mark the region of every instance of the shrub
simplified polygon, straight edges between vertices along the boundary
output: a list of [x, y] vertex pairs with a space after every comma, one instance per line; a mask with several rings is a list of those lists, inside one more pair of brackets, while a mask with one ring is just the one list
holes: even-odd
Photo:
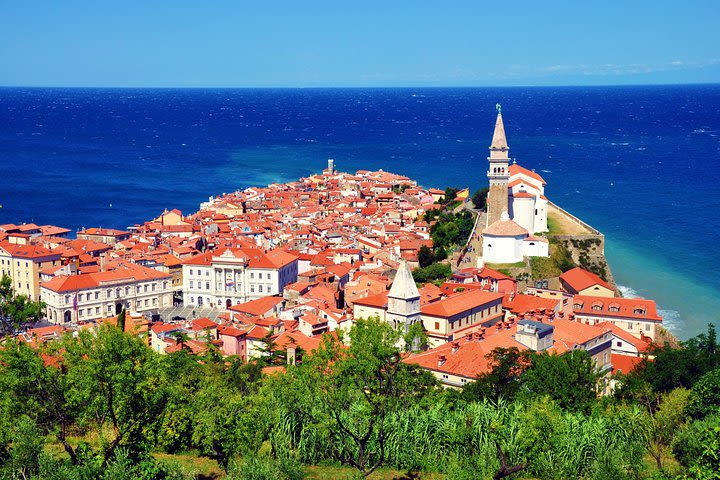
[[720, 413], [720, 369], [715, 369], [705, 374], [693, 385], [687, 410], [688, 415], [694, 418], [700, 419], [715, 413]]

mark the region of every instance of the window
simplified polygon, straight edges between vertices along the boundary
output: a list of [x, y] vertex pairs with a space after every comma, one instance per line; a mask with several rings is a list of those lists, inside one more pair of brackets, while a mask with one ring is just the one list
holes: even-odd
[[189, 288], [192, 288], [190, 289], [194, 288], [194, 283], [191, 279], [189, 282]]
[[193, 275], [193, 270], [191, 269], [189, 269], [189, 275]]
[[144, 286], [144, 292], [148, 292], [148, 286], [146, 283]]
[[206, 290], [210, 290], [210, 282], [206, 282]]
[[98, 314], [100, 314], [100, 307], [96, 307], [95, 309], [95, 313]]
[[634, 313], [639, 315], [643, 315], [646, 313], [644, 308], [640, 307], [636, 307], [634, 310]]
[[259, 294], [260, 293], [264, 292], [263, 291], [263, 286], [261, 283], [258, 287]]
[[633, 322], [627, 322], [627, 328], [628, 330], [632, 330], [633, 328]]
[[81, 293], [79, 294], [78, 295], [78, 302], [81, 302], [83, 298], [83, 294]]
[[95, 293], [95, 300], [98, 300], [99, 298], [99, 293], [97, 290]]
[[645, 324], [645, 329], [646, 331], [650, 331], [651, 327], [650, 324]]
[[622, 342], [621, 341], [617, 341], [616, 344], [617, 347], [621, 347], [622, 346]]
[[80, 317], [81, 316], [84, 316], [84, 309], [79, 309], [78, 313]]
[[250, 272], [250, 278], [253, 279], [254, 277], [254, 272]]
[[439, 322], [435, 322], [435, 330], [438, 331], [439, 331], [440, 327]]
[[112, 312], [112, 307], [113, 306], [109, 305], [107, 307], [107, 312]]
[[210, 270], [206, 270], [205, 273], [206, 277], [208, 277], [210, 272], [208, 271]]

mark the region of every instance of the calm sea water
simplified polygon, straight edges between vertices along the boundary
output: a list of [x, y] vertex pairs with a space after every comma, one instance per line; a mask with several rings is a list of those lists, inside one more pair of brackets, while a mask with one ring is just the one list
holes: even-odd
[[331, 157], [341, 170], [383, 169], [411, 176], [427, 186], [482, 187], [485, 183], [486, 160], [498, 101], [502, 105], [511, 156], [546, 177], [548, 197], [607, 234], [607, 254], [617, 280], [627, 293], [656, 299], [664, 312], [667, 326], [683, 339], [692, 336], [720, 318], [720, 276], [716, 272], [717, 256], [713, 254], [720, 225], [720, 85], [580, 88], [183, 90], [38, 89], [0, 88], [0, 222], [50, 223], [70, 227], [97, 226], [122, 228], [158, 215], [164, 207], [193, 212], [208, 196], [249, 186], [292, 180], [322, 169]]

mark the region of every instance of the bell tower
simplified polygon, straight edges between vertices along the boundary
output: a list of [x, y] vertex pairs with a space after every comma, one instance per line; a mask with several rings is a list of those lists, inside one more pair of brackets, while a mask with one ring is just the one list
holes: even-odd
[[490, 156], [488, 157], [489, 167], [487, 174], [489, 181], [489, 191], [487, 201], [487, 226], [500, 219], [503, 212], [509, 212], [508, 199], [509, 165], [508, 147], [505, 133], [500, 104], [496, 104], [496, 108], [498, 112], [490, 149]]
[[390, 324], [395, 328], [402, 326], [406, 333], [410, 325], [420, 321], [420, 295], [409, 267], [405, 261], [402, 259], [388, 295], [388, 305], [386, 317]]

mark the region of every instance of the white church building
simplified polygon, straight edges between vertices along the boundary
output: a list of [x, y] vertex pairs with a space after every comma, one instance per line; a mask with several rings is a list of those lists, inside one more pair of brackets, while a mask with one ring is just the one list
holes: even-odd
[[546, 183], [540, 175], [514, 163], [510, 165], [509, 153], [501, 111], [498, 112], [488, 160], [490, 165], [487, 175], [491, 184], [487, 202], [487, 226], [482, 232], [483, 242], [483, 252], [482, 257], [484, 263], [519, 263], [525, 256], [549, 256], [549, 245], [547, 239], [535, 236], [536, 233], [547, 232], [547, 200], [544, 190]]

